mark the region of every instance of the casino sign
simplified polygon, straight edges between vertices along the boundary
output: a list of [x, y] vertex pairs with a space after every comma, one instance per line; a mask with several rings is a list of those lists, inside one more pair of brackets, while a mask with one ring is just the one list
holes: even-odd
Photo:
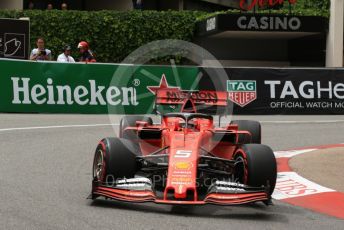
[[320, 16], [301, 16], [277, 14], [262, 14], [244, 13], [240, 14], [236, 13], [234, 14], [221, 14], [211, 17], [199, 22], [197, 26], [197, 36], [206, 36], [228, 31], [255, 31], [259, 32], [263, 31], [270, 32], [300, 32], [323, 33], [327, 30], [328, 26], [328, 19]]
[[263, 30], [261, 31], [268, 30], [272, 31], [274, 30], [278, 31], [280, 30], [291, 31], [295, 31], [299, 30], [301, 26], [301, 22], [300, 18], [296, 17], [292, 17], [266, 16], [261, 17], [251, 16], [247, 16], [246, 15], [239, 17], [237, 20], [237, 25], [240, 29], [245, 30]]

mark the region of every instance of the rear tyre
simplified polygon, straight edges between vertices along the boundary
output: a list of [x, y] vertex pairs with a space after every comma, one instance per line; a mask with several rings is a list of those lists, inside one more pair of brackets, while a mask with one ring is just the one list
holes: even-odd
[[277, 166], [275, 157], [273, 152], [270, 147], [265, 145], [255, 144], [246, 144], [241, 146], [241, 148], [237, 150], [234, 156], [234, 160], [236, 161], [235, 176], [239, 181], [241, 183], [256, 187], [265, 186], [270, 186], [269, 193], [270, 191], [270, 196], [273, 192], [276, 184], [277, 174]]
[[96, 149], [93, 166], [93, 175], [94, 181], [112, 183], [119, 178], [133, 178], [137, 170], [136, 155], [140, 153], [138, 145], [129, 140], [118, 138], [106, 138], [100, 141]]
[[257, 144], [261, 144], [261, 126], [260, 122], [256, 121], [248, 120], [235, 120], [230, 123], [238, 125], [238, 130], [241, 131], [247, 131], [251, 133], [251, 143], [250, 140], [247, 138], [245, 138], [245, 135], [240, 135], [239, 138], [239, 143], [244, 144], [253, 143]]
[[152, 117], [134, 115], [132, 116], [125, 116], [121, 119], [120, 124], [120, 128], [119, 137], [122, 138], [134, 140], [137, 139], [137, 136], [135, 132], [127, 131], [124, 133], [123, 131], [128, 127], [136, 127], [136, 123], [137, 121], [141, 121], [148, 122], [148, 125], [152, 125], [153, 124]]

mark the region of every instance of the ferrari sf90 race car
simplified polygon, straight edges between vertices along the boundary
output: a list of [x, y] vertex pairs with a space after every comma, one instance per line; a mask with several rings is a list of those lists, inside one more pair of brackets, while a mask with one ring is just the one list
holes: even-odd
[[261, 201], [268, 205], [271, 201], [271, 195], [274, 190], [277, 175], [276, 160], [270, 147], [261, 144], [261, 125], [258, 121], [238, 120], [233, 120], [222, 126], [217, 124], [213, 115], [198, 112], [199, 106], [226, 107], [228, 103], [228, 96], [226, 92], [212, 92], [215, 96], [211, 98], [204, 97], [208, 92], [197, 91], [193, 92], [178, 92], [172, 93], [162, 89], [157, 92], [155, 101], [156, 105], [180, 105], [180, 112], [161, 113], [161, 122], [154, 125], [150, 116], [124, 116], [120, 123], [119, 137], [106, 138], [100, 141], [95, 152], [93, 167], [93, 175], [91, 199], [103, 197], [121, 201], [134, 202], [152, 202], [164, 204], [203, 205], [203, 204], [236, 205]]

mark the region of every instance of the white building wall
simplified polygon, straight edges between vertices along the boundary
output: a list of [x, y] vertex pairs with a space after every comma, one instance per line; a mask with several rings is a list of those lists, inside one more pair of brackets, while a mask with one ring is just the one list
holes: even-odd
[[0, 0], [0, 9], [23, 9], [23, 0]]
[[331, 0], [330, 13], [331, 14], [330, 19], [329, 31], [327, 39], [326, 65], [326, 67], [343, 67], [343, 31], [344, 23], [343, 25], [344, 15], [343, 17], [344, 9], [344, 0]]

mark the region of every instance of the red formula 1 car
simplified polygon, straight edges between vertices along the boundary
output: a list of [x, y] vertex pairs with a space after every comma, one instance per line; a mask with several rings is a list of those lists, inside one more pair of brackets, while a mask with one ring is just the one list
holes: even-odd
[[192, 92], [168, 92], [162, 89], [156, 93], [156, 105], [181, 105], [181, 113], [168, 113], [161, 115], [161, 124], [153, 124], [152, 119], [146, 116], [126, 116], [120, 122], [120, 138], [104, 138], [98, 145], [94, 156], [92, 191], [90, 198], [95, 199], [100, 196], [122, 201], [135, 202], [150, 202], [170, 204], [200, 205], [204, 204], [235, 205], [261, 201], [267, 204], [271, 204], [271, 195], [274, 189], [277, 175], [276, 162], [273, 152], [270, 147], [261, 144], [261, 127], [259, 122], [242, 120], [232, 121], [223, 127], [215, 127], [214, 116], [196, 112], [199, 105], [220, 106], [227, 106], [227, 93], [206, 91]]

